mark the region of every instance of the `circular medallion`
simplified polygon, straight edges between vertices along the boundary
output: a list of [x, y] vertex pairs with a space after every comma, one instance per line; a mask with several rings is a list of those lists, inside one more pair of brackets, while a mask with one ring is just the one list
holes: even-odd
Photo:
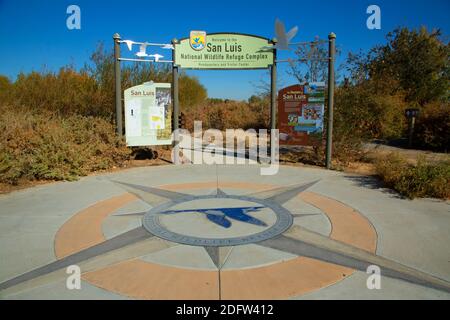
[[150, 210], [143, 218], [143, 226], [151, 233], [166, 240], [183, 244], [198, 246], [233, 246], [254, 243], [269, 239], [285, 232], [293, 224], [293, 218], [289, 211], [280, 205], [270, 201], [250, 197], [233, 195], [206, 195], [185, 198], [174, 202], [165, 203]]

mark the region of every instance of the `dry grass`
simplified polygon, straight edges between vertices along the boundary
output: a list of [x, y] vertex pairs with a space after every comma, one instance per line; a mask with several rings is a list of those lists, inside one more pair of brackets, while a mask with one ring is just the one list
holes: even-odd
[[423, 157], [419, 157], [415, 165], [411, 164], [403, 157], [396, 153], [392, 153], [387, 156], [379, 159], [375, 162], [376, 170], [377, 174], [387, 187], [394, 189], [404, 196], [412, 199], [418, 197], [429, 197], [446, 199], [450, 199], [450, 161], [446, 161], [435, 163], [427, 163]]
[[0, 182], [16, 185], [22, 180], [73, 180], [94, 171], [110, 169], [115, 166], [122, 166], [130, 157], [131, 151], [125, 146], [124, 142], [115, 136], [113, 125], [101, 118], [76, 115], [67, 116], [63, 118], [49, 112], [36, 113], [19, 107], [8, 107], [2, 106], [0, 114]]

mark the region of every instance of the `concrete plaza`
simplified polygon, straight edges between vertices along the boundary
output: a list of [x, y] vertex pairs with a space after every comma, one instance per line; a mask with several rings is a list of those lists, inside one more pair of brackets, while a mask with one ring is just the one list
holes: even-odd
[[[260, 176], [260, 165], [194, 165], [145, 167], [83, 178], [75, 182], [52, 183], [0, 196], [0, 298], [8, 299], [450, 299], [450, 207], [448, 202], [431, 199], [410, 200], [402, 199], [394, 192], [380, 187], [374, 178], [320, 169], [281, 166], [277, 175]], [[77, 264], [81, 270], [81, 289], [68, 290], [66, 267]], [[367, 267], [377, 265], [381, 271], [381, 288], [369, 290], [367, 286]]]

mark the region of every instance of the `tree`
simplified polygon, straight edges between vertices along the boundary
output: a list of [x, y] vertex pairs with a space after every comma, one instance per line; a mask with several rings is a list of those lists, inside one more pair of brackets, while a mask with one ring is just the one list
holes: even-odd
[[11, 83], [8, 77], [1, 75], [0, 76], [0, 91], [5, 91], [9, 89], [11, 84]]
[[12, 87], [12, 85], [8, 77], [1, 75], [0, 76], [0, 100], [4, 101], [6, 96], [8, 95]]
[[[88, 72], [96, 81], [103, 94], [104, 99], [103, 103], [113, 108], [114, 104], [114, 58], [113, 53], [105, 50], [103, 44], [100, 43], [94, 52], [91, 56], [91, 63], [85, 66], [84, 70]], [[161, 82], [171, 82], [172, 73], [170, 65], [159, 63], [139, 63], [135, 63], [127, 64], [123, 63], [121, 67], [122, 79], [122, 88], [125, 89], [148, 81]], [[207, 91], [197, 78], [189, 76], [184, 73], [180, 75], [179, 82], [180, 88], [179, 94], [181, 106], [189, 108], [196, 104], [202, 103], [207, 97]]]
[[[415, 141], [422, 146], [445, 150], [448, 139], [446, 132], [449, 126], [449, 119], [446, 115], [449, 109], [450, 45], [442, 40], [440, 30], [429, 32], [423, 27], [418, 30], [409, 30], [405, 28], [399, 28], [387, 34], [387, 44], [376, 46], [367, 53], [349, 54], [346, 67], [350, 78], [346, 86], [340, 87], [337, 91], [336, 99], [335, 126], [337, 132], [341, 126], [349, 132], [357, 133], [367, 138], [380, 138], [387, 139], [401, 136], [406, 128], [404, 110], [409, 107], [417, 107], [421, 109], [416, 128], [417, 137]], [[358, 125], [357, 129], [352, 127], [353, 123]]]
[[379, 81], [384, 81], [394, 80], [397, 84], [393, 88], [391, 83], [391, 88], [396, 91], [404, 91], [406, 95], [406, 101], [412, 104], [417, 104], [421, 106], [433, 101], [440, 100], [448, 98], [448, 90], [450, 83], [450, 65], [449, 61], [450, 53], [450, 45], [440, 40], [441, 33], [439, 29], [428, 33], [427, 28], [423, 27], [419, 30], [409, 30], [406, 28], [397, 29], [387, 35], [388, 44], [377, 47], [371, 50], [367, 64], [370, 78]]
[[317, 36], [314, 42], [304, 43], [298, 45], [295, 51], [296, 58], [289, 62], [291, 70], [288, 73], [296, 78], [299, 83], [308, 82], [326, 81], [328, 69], [328, 50], [326, 46], [328, 42], [323, 40], [319, 40]]
[[180, 77], [179, 82], [179, 88], [180, 106], [185, 110], [193, 107], [194, 106], [202, 104], [207, 98], [207, 92], [205, 88], [199, 81], [196, 77], [189, 76], [183, 73]]

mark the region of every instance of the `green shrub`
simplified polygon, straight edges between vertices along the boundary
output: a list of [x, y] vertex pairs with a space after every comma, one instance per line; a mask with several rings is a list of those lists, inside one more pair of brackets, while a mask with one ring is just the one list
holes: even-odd
[[[70, 66], [63, 67], [57, 72], [44, 71], [19, 74], [15, 82], [11, 83], [8, 78], [0, 75], [0, 102], [16, 106], [25, 106], [29, 109], [37, 111], [46, 110], [64, 116], [70, 116], [76, 114], [84, 116], [98, 116], [112, 121], [115, 117], [114, 57], [111, 52], [104, 50], [103, 46], [99, 45], [91, 56], [91, 62], [79, 71]], [[172, 74], [172, 69], [168, 65], [154, 64], [122, 63], [122, 90], [148, 81], [161, 82], [171, 82]], [[180, 79], [180, 105], [190, 108], [195, 105], [201, 104], [207, 99], [207, 91], [196, 78], [181, 72]]]
[[383, 139], [397, 138], [401, 137], [406, 127], [404, 111], [407, 106], [402, 95], [389, 95], [374, 91], [375, 83], [367, 83], [362, 85], [343, 87], [338, 88], [335, 95], [334, 130], [337, 134], [359, 136], [362, 138], [372, 139], [376, 138]]
[[194, 121], [202, 121], [203, 129], [207, 129], [211, 128], [220, 130], [233, 129], [251, 129], [267, 128], [268, 118], [270, 111], [269, 106], [264, 104], [254, 104], [238, 101], [214, 101], [209, 100], [207, 103], [187, 108], [182, 105], [182, 110], [186, 115], [186, 119], [187, 129], [193, 130]]
[[378, 176], [382, 179], [386, 186], [398, 191], [402, 195], [412, 199], [416, 197], [430, 197], [446, 199], [450, 197], [450, 161], [435, 163], [426, 163], [424, 158], [418, 158], [417, 164], [413, 165], [408, 162], [398, 154], [393, 153], [385, 157], [376, 161], [375, 165]]
[[428, 147], [436, 150], [447, 151], [450, 145], [450, 103], [446, 102], [436, 102], [425, 105], [421, 112], [421, 113], [417, 119], [417, 123], [415, 129], [415, 143], [422, 147]]
[[76, 115], [61, 117], [52, 113], [44, 111], [38, 114], [34, 112], [28, 111], [23, 108], [1, 107], [0, 120], [0, 182], [12, 184], [18, 184], [21, 179], [30, 180], [73, 180], [90, 172], [122, 165], [129, 157], [130, 151], [120, 139], [116, 138], [113, 125], [101, 118]]
[[84, 72], [79, 73], [69, 67], [65, 68], [61, 68], [58, 73], [41, 73], [33, 72], [29, 74], [20, 74], [12, 86], [9, 96], [8, 102], [16, 106], [25, 106], [30, 109], [35, 110], [46, 110], [63, 116], [77, 114], [89, 116], [111, 116], [112, 108], [102, 103], [102, 95], [94, 79]]
[[[99, 44], [91, 56], [90, 63], [85, 66], [81, 73], [85, 72], [95, 81], [98, 87], [99, 101], [102, 109], [108, 110], [112, 120], [114, 114], [115, 94], [114, 69], [114, 57], [112, 52], [104, 49], [103, 45]], [[166, 64], [130, 63], [122, 63], [121, 66], [122, 82], [121, 80], [122, 89], [125, 90], [130, 87], [150, 81], [159, 82], [172, 82], [172, 69], [170, 65]], [[179, 94], [180, 106], [187, 108], [203, 103], [207, 96], [207, 92], [205, 88], [196, 77], [190, 76], [183, 72], [179, 76]]]

